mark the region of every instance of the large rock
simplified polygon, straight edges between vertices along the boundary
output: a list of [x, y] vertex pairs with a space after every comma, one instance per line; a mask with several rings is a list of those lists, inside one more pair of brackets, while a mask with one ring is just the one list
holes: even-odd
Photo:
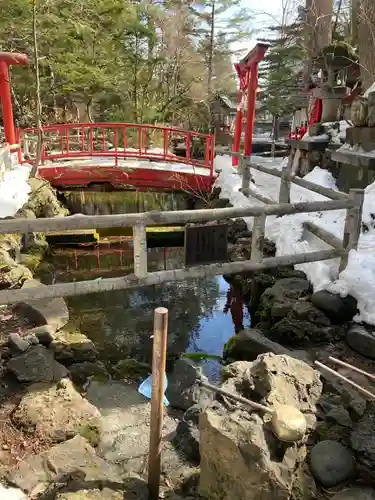
[[245, 361], [254, 361], [258, 355], [270, 352], [274, 354], [288, 354], [289, 351], [281, 345], [269, 339], [260, 331], [254, 328], [244, 329], [236, 335], [232, 336], [225, 345], [223, 356], [224, 360], [231, 362], [244, 360]]
[[95, 451], [82, 436], [77, 436], [72, 439], [63, 443], [56, 445], [40, 455], [31, 456], [19, 464], [10, 474], [8, 478], [10, 482], [29, 494], [33, 490], [37, 488], [42, 491], [50, 483], [62, 476], [69, 474], [79, 474], [83, 476], [87, 482], [98, 483], [113, 483], [121, 485], [122, 479], [117, 468], [113, 465], [109, 464], [104, 460], [97, 456]]
[[375, 360], [375, 334], [374, 329], [370, 327], [366, 327], [360, 324], [352, 324], [349, 329], [346, 338], [348, 344], [352, 349], [356, 351], [362, 355], [370, 358]]
[[334, 343], [345, 338], [345, 331], [339, 327], [327, 326], [322, 326], [316, 323], [288, 316], [275, 323], [268, 331], [267, 334], [274, 342], [278, 342], [291, 348], [307, 348], [315, 345], [319, 345], [330, 342]]
[[67, 328], [63, 328], [55, 333], [55, 339], [50, 343], [49, 347], [54, 353], [57, 360], [65, 364], [75, 363], [89, 361], [95, 361], [97, 357], [98, 353], [92, 341], [85, 335], [78, 331], [71, 331]]
[[168, 377], [168, 387], [166, 393], [168, 399], [171, 406], [178, 409], [186, 410], [200, 401], [212, 399], [212, 394], [206, 390], [202, 389], [199, 384], [200, 372], [196, 365], [190, 360], [181, 358], [177, 361], [172, 372]]
[[[68, 323], [69, 319], [69, 312], [65, 300], [62, 298], [55, 298], [53, 299], [39, 299], [33, 300], [33, 299], [17, 304], [17, 308], [20, 313], [26, 317], [37, 326], [47, 325], [47, 324], [54, 328], [55, 331], [60, 329]], [[29, 280], [24, 283], [23, 288], [32, 288], [45, 286], [37, 280]]]
[[55, 361], [53, 353], [42, 346], [31, 346], [26, 352], [11, 359], [8, 363], [8, 370], [15, 374], [17, 378], [20, 382], [57, 382], [68, 375], [68, 370], [61, 364]]
[[71, 438], [78, 434], [82, 434], [86, 436], [93, 434], [100, 435], [100, 412], [77, 392], [73, 386], [71, 380], [65, 379], [56, 385], [36, 384], [29, 387], [29, 392], [24, 396], [13, 414], [13, 418], [15, 422], [25, 428], [28, 432], [32, 431], [55, 442], [63, 441]]
[[36, 178], [30, 178], [28, 182], [31, 188], [31, 193], [28, 202], [24, 205], [23, 209], [31, 210], [38, 217], [53, 217], [61, 213], [61, 206], [57, 198], [54, 190], [49, 183], [44, 180]]
[[[303, 440], [290, 446], [280, 442], [271, 431], [267, 417], [226, 400], [224, 404], [214, 401], [200, 417], [201, 495], [208, 499], [218, 498], [225, 500], [236, 498], [243, 500], [252, 500], [256, 498], [261, 500], [290, 499], [293, 491], [306, 491], [305, 484], [296, 484], [304, 478], [304, 474], [298, 474], [299, 465], [306, 452]], [[223, 388], [260, 402], [270, 407], [277, 407], [282, 404], [294, 406], [305, 414], [311, 429], [317, 402], [321, 394], [322, 386], [317, 372], [304, 363], [284, 355], [263, 354], [253, 363], [238, 362], [226, 367], [224, 375], [226, 379]]]
[[94, 362], [84, 361], [86, 362], [76, 363], [69, 365], [69, 369], [71, 376], [72, 380], [77, 384], [82, 385], [86, 382], [88, 378], [93, 378], [100, 381], [105, 382], [110, 378], [105, 366], [102, 362], [98, 361]]
[[281, 455], [277, 457], [271, 452], [271, 447], [276, 446], [276, 438], [266, 429], [262, 418], [255, 413], [239, 409], [232, 413], [221, 407], [217, 407], [208, 410], [200, 416], [200, 440], [201, 462], [200, 493], [203, 498], [211, 499], [234, 500], [232, 499], [251, 500], [255, 498], [262, 500], [274, 499], [277, 491], [277, 498], [281, 500], [289, 500], [293, 485], [294, 473], [302, 457], [297, 447], [290, 447]]
[[375, 402], [373, 401], [367, 403], [366, 411], [359, 421], [354, 426], [351, 436], [351, 447], [357, 455], [357, 460], [359, 464], [363, 466], [368, 474], [373, 478], [375, 478]]
[[294, 406], [306, 414], [316, 414], [316, 405], [321, 395], [322, 389], [322, 385], [319, 372], [315, 370], [304, 362], [285, 355], [264, 354], [258, 357], [256, 361], [250, 364], [248, 368], [240, 377], [243, 389], [247, 392], [248, 397], [257, 397], [261, 403], [267, 406], [274, 407], [281, 404]]
[[353, 488], [345, 489], [340, 492], [335, 494], [330, 500], [375, 500], [375, 490], [368, 488], [355, 487]]
[[355, 460], [351, 452], [345, 447], [336, 441], [326, 440], [327, 441], [322, 441], [315, 445], [310, 454], [310, 467], [313, 475], [318, 482], [327, 488], [333, 487], [345, 481], [354, 475], [355, 469]]
[[345, 297], [323, 290], [314, 293], [311, 298], [312, 303], [319, 309], [324, 312], [327, 317], [335, 324], [342, 324], [352, 320], [357, 313], [357, 300], [353, 297], [349, 295]]
[[295, 305], [296, 301], [304, 299], [308, 296], [311, 290], [311, 285], [307, 280], [299, 278], [286, 278], [277, 281], [272, 287], [267, 289], [262, 295], [259, 307], [261, 321], [272, 325], [286, 316], [290, 313]]

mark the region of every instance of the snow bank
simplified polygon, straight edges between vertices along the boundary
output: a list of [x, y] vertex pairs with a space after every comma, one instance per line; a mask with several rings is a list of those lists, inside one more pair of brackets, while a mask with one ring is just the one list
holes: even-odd
[[0, 484], [0, 499], [3, 500], [27, 500], [27, 497], [21, 490], [13, 488], [6, 488]]
[[[368, 230], [361, 234], [357, 251], [350, 252], [348, 266], [338, 277], [339, 259], [298, 265], [294, 267], [305, 272], [316, 290], [326, 289], [344, 296], [351, 293], [358, 301], [359, 314], [354, 320], [375, 324], [375, 182], [365, 189], [365, 200], [363, 210], [363, 222]], [[303, 214], [298, 214], [279, 218], [267, 217], [266, 236], [276, 242], [277, 256], [308, 252], [330, 248], [324, 242], [309, 233], [304, 232], [301, 224], [305, 221], [310, 221], [323, 228], [342, 240], [346, 213], [345, 209], [334, 211]], [[221, 169], [221, 173], [216, 182], [217, 186], [222, 188], [222, 197], [229, 198], [232, 204], [237, 207], [262, 204], [257, 199], [247, 198], [237, 191], [241, 184], [241, 179], [231, 165], [231, 158], [227, 156], [215, 157], [215, 167]], [[252, 172], [256, 188], [261, 194], [277, 200], [279, 191], [280, 179], [254, 170]], [[317, 167], [303, 178], [320, 185], [337, 190], [334, 177], [326, 170]], [[305, 201], [324, 200], [328, 198], [292, 184], [291, 195], [291, 202]], [[280, 169], [282, 164], [279, 159], [272, 160], [256, 157], [257, 162]], [[246, 221], [251, 229], [253, 220], [249, 217]]]
[[30, 172], [31, 167], [28, 165], [18, 165], [16, 155], [11, 155], [10, 159], [11, 167], [10, 169], [6, 169], [5, 164], [2, 159], [0, 162], [1, 177], [0, 178], [0, 218], [12, 216], [28, 201], [28, 196], [30, 192], [30, 187], [27, 182]]

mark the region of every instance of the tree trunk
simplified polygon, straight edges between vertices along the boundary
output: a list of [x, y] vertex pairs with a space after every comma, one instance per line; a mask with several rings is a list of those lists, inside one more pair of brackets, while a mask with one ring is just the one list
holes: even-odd
[[359, 30], [358, 34], [359, 44], [359, 56], [361, 75], [363, 89], [366, 90], [375, 82], [375, 7], [374, 0], [360, 0], [359, 15]]
[[38, 49], [37, 34], [37, 0], [33, 0], [33, 15], [32, 20], [33, 42], [33, 55], [35, 72], [36, 94], [36, 109], [35, 116], [36, 126], [38, 129], [38, 138], [36, 156], [35, 161], [30, 174], [30, 177], [35, 177], [37, 173], [37, 168], [41, 161], [44, 143], [44, 134], [43, 134], [41, 118], [42, 114], [42, 107], [40, 95], [40, 86], [39, 63]]
[[210, 31], [209, 47], [208, 60], [208, 99], [210, 99], [212, 94], [212, 87], [213, 67], [214, 45], [215, 39], [214, 41], [215, 35], [215, 0], [212, 0], [211, 10]]
[[333, 0], [306, 0], [305, 9], [306, 13], [305, 18], [305, 47], [306, 51], [305, 76], [304, 80], [306, 85], [308, 84], [312, 71], [315, 59], [321, 50], [332, 42], [332, 24]]

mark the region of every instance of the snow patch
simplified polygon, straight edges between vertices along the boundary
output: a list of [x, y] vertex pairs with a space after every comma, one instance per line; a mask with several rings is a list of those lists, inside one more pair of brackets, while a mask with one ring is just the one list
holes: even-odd
[[29, 185], [27, 182], [30, 173], [31, 167], [30, 165], [21, 165], [17, 163], [17, 155], [10, 155], [10, 161], [11, 165], [10, 169], [6, 169], [4, 163], [2, 170], [2, 174], [0, 184], [0, 218], [9, 217], [14, 216], [19, 209], [28, 201], [28, 196], [31, 190]]
[[[339, 259], [303, 264], [294, 267], [305, 272], [315, 291], [324, 289], [345, 296], [349, 294], [357, 298], [359, 313], [355, 320], [375, 325], [375, 187], [374, 183], [366, 188], [362, 220], [367, 231], [361, 233], [358, 250], [350, 252], [347, 268], [338, 276]], [[273, 216], [267, 217], [266, 226], [266, 236], [275, 242], [278, 256], [309, 252], [331, 248], [310, 233], [304, 231], [302, 223], [309, 220], [342, 240], [346, 214], [346, 210], [335, 211], [290, 215], [277, 218]], [[235, 207], [251, 206], [263, 204], [254, 198], [247, 198], [237, 191], [241, 184], [241, 179], [237, 172], [231, 165], [231, 157], [227, 156], [215, 157], [215, 167], [222, 170], [215, 185], [222, 188], [221, 196], [229, 199]], [[251, 173], [256, 183], [250, 186], [265, 196], [278, 201], [280, 179], [253, 169]], [[303, 179], [337, 191], [334, 177], [326, 170], [317, 167]], [[328, 198], [292, 184], [291, 202], [325, 200]], [[257, 163], [280, 169], [282, 164], [279, 159], [266, 159], [254, 156], [253, 160]], [[253, 217], [245, 219], [251, 230]]]
[[0, 496], [1, 500], [27, 500], [27, 496], [19, 489], [11, 488], [7, 488], [5, 487], [0, 484]]

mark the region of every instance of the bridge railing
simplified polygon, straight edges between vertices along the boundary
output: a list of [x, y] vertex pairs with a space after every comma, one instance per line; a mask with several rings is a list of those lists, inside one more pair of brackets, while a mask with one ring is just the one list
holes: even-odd
[[[362, 198], [354, 192], [346, 199], [279, 204], [233, 208], [163, 212], [149, 212], [134, 214], [87, 216], [82, 215], [31, 220], [27, 219], [0, 220], [0, 234], [61, 231], [68, 230], [132, 226], [134, 243], [134, 273], [115, 278], [101, 278], [93, 280], [49, 285], [50, 286], [0, 291], [0, 304], [10, 304], [35, 299], [43, 299], [86, 294], [160, 284], [169, 281], [181, 281], [191, 278], [212, 277], [216, 275], [261, 271], [268, 268], [339, 258], [346, 260], [350, 250], [356, 249], [361, 226]], [[254, 217], [250, 260], [202, 265], [164, 271], [148, 272], [147, 259], [146, 225], [179, 225], [189, 223], [219, 220], [238, 217]], [[266, 217], [272, 215], [287, 215], [335, 210], [347, 209], [347, 215], [343, 241], [339, 243], [334, 240], [334, 246], [330, 249], [277, 257], [263, 258], [263, 252]], [[317, 234], [324, 242], [324, 231]]]
[[[154, 125], [119, 123], [75, 123], [71, 124], [57, 124], [43, 126], [44, 144], [42, 155], [42, 162], [74, 158], [101, 157], [112, 158], [117, 167], [121, 158], [135, 158], [148, 160], [173, 162], [189, 164], [196, 167], [207, 168], [213, 173], [214, 147], [214, 135], [206, 134], [170, 127], [165, 127]], [[27, 128], [19, 132], [21, 144], [25, 155], [29, 153], [36, 143], [39, 132], [37, 128]]]

